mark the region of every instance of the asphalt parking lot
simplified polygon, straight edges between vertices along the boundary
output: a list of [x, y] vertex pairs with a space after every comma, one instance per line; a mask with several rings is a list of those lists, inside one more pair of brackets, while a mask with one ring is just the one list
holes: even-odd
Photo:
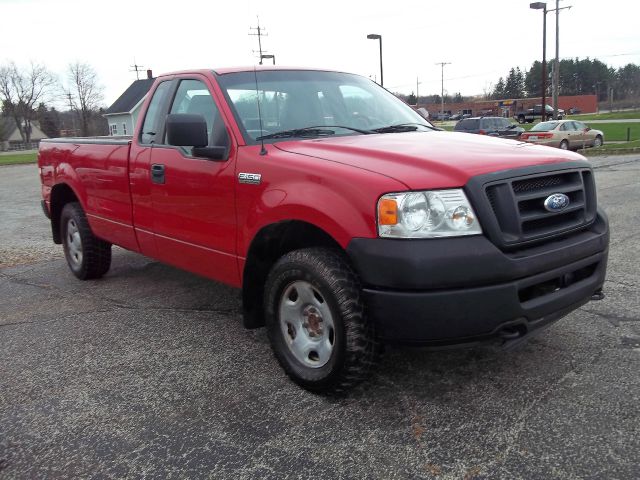
[[330, 399], [305, 392], [289, 381], [273, 359], [264, 330], [244, 331], [240, 323], [239, 292], [117, 248], [111, 271], [100, 281], [79, 282], [69, 273], [60, 248], [51, 243], [48, 223], [39, 208], [39, 185], [35, 165], [0, 167], [0, 474], [0, 478], [295, 478], [638, 479], [640, 470], [640, 156], [591, 158], [596, 170], [600, 201], [610, 216], [612, 236], [605, 300], [585, 305], [513, 352], [496, 351], [484, 348], [438, 352], [407, 348], [388, 348], [376, 376], [345, 399]]

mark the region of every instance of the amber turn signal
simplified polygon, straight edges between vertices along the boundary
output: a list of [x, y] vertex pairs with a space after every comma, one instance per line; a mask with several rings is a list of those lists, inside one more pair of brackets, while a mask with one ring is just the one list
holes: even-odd
[[379, 225], [396, 225], [398, 222], [398, 210], [397, 203], [395, 199], [384, 198], [379, 201], [378, 206], [378, 221]]

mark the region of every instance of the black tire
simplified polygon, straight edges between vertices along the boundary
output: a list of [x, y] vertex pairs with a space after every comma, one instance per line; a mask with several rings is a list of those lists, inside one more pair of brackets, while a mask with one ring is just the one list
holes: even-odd
[[599, 135], [598, 134], [594, 140], [593, 148], [594, 147], [599, 147], [603, 145], [603, 141], [602, 136]]
[[100, 278], [109, 270], [111, 262], [111, 244], [94, 236], [91, 230], [85, 214], [79, 203], [73, 202], [65, 205], [62, 211], [60, 221], [61, 236], [66, 260], [71, 271], [78, 279], [85, 280]]
[[524, 124], [525, 122], [525, 117], [523, 116], [518, 116], [517, 120], [519, 124]]
[[[275, 357], [290, 378], [305, 389], [318, 393], [341, 394], [363, 381], [369, 374], [379, 358], [380, 346], [376, 338], [374, 326], [366, 318], [359, 280], [342, 252], [326, 248], [308, 248], [290, 252], [278, 260], [269, 274], [265, 288], [265, 315], [268, 334]], [[327, 361], [322, 365], [322, 355], [316, 354], [317, 365], [311, 365], [313, 349], [304, 360], [294, 352], [293, 345], [299, 334], [310, 345], [314, 337], [310, 329], [310, 317], [299, 316], [304, 324], [298, 326], [299, 332], [281, 315], [281, 308], [302, 309], [315, 308], [304, 300], [302, 292], [298, 293], [298, 286], [312, 290], [313, 295], [312, 302], [321, 302], [327, 317], [316, 320], [329, 342], [333, 341]], [[306, 319], [308, 328], [303, 327]], [[289, 296], [295, 293], [294, 300]]]
[[566, 140], [562, 140], [559, 146], [560, 149], [564, 150], [568, 150], [569, 148], [569, 142]]

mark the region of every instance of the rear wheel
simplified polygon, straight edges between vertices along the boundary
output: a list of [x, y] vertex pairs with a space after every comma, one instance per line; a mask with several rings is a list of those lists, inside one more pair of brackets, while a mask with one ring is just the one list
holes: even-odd
[[358, 279], [341, 252], [325, 248], [309, 248], [291, 252], [283, 256], [274, 266], [268, 277], [265, 289], [265, 306], [267, 330], [275, 356], [288, 376], [295, 382], [310, 391], [328, 393], [342, 393], [359, 383], [367, 377], [379, 356], [379, 348], [373, 326], [366, 318]]
[[65, 205], [62, 211], [60, 221], [62, 242], [65, 255], [69, 268], [76, 277], [82, 280], [100, 278], [109, 270], [111, 261], [111, 244], [94, 236], [91, 230], [85, 214], [79, 203], [73, 202]]
[[559, 146], [560, 149], [564, 150], [568, 150], [569, 148], [569, 144], [567, 140], [562, 140]]
[[525, 117], [523, 116], [518, 116], [517, 120], [519, 124], [524, 124], [525, 122]]
[[593, 146], [595, 147], [599, 147], [603, 145], [603, 141], [601, 136], [599, 134], [594, 140]]

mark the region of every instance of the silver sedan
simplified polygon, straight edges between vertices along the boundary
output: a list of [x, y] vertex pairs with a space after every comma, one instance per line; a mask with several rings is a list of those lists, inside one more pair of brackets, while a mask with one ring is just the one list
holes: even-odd
[[571, 120], [555, 120], [551, 121], [540, 122], [536, 125], [528, 132], [522, 133], [520, 140], [532, 143], [573, 150], [588, 147], [598, 147], [604, 144], [604, 136], [603, 131], [592, 129], [582, 122]]

